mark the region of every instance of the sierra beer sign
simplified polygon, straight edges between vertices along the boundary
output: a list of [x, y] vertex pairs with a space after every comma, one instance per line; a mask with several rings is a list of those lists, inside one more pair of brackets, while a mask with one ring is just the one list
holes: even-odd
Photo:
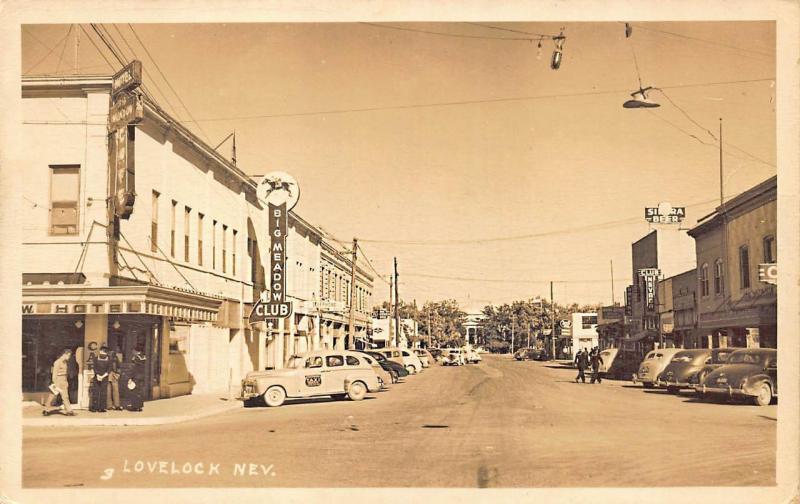
[[288, 212], [296, 203], [299, 196], [299, 192], [296, 181], [289, 175], [283, 172], [272, 172], [264, 177], [259, 184], [257, 191], [259, 198], [267, 203], [268, 217], [268, 229], [270, 237], [269, 258], [270, 267], [268, 283], [269, 289], [254, 306], [249, 318], [250, 323], [269, 319], [277, 319], [288, 318], [292, 313], [292, 303], [286, 299], [286, 239], [288, 227]]

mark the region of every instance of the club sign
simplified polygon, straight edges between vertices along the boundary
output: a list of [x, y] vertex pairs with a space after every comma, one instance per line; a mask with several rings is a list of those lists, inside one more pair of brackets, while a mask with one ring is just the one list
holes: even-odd
[[645, 268], [638, 271], [639, 276], [644, 278], [645, 283], [646, 303], [646, 307], [648, 311], [655, 311], [655, 302], [656, 282], [662, 272], [657, 268]]
[[268, 229], [270, 237], [270, 253], [269, 291], [265, 293], [267, 301], [263, 303], [264, 296], [256, 303], [249, 317], [250, 323], [272, 319], [288, 318], [292, 313], [292, 303], [286, 299], [286, 239], [288, 227], [288, 213], [296, 204], [299, 197], [299, 187], [292, 176], [284, 172], [270, 172], [260, 182], [257, 189], [258, 198], [267, 205], [268, 219]]

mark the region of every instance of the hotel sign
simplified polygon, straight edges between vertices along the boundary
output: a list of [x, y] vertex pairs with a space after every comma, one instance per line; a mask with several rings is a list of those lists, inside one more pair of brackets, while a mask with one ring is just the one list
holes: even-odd
[[133, 60], [127, 65], [112, 77], [112, 98], [116, 97], [119, 93], [133, 89], [141, 85], [142, 81], [142, 63], [138, 60]]
[[271, 172], [260, 181], [257, 191], [258, 198], [267, 204], [268, 216], [268, 229], [270, 237], [270, 246], [269, 251], [270, 257], [269, 290], [266, 302], [258, 301], [254, 307], [249, 318], [250, 322], [264, 321], [268, 319], [275, 319], [288, 318], [292, 313], [292, 303], [286, 299], [286, 239], [288, 228], [288, 214], [297, 202], [299, 195], [299, 189], [294, 178], [284, 172]]

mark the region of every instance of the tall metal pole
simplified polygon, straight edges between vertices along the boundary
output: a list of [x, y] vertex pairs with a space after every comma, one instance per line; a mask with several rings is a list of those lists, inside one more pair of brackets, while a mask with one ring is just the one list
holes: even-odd
[[614, 259], [610, 260], [611, 280], [611, 286], [612, 302], [612, 306], [615, 306], [615, 298], [614, 291], [615, 293], [614, 282], [614, 281], [613, 260]]
[[515, 314], [512, 313], [511, 330], [511, 353], [514, 354], [515, 333], [515, 328], [514, 330], [515, 322]]
[[357, 238], [353, 237], [353, 242], [351, 264], [351, 277], [349, 301], [350, 305], [349, 310], [349, 323], [348, 327], [349, 339], [348, 349], [355, 350], [355, 302], [356, 278], [357, 246], [358, 248]]
[[389, 318], [389, 343], [391, 347], [395, 346], [394, 335], [394, 330], [393, 326], [394, 318], [391, 313], [393, 305], [394, 279], [394, 275], [390, 273], [389, 278], [389, 308], [388, 312]]
[[550, 335], [551, 343], [551, 352], [552, 359], [556, 359], [556, 347], [554, 325], [555, 327], [555, 311], [553, 297], [553, 283], [551, 280], [550, 285], [550, 289], [551, 311], [551, 331]]
[[395, 335], [396, 339], [399, 339], [400, 333], [399, 306], [399, 300], [398, 279], [399, 277], [397, 269], [397, 260], [395, 256], [394, 261], [394, 292], [395, 296], [394, 301], [394, 308], [395, 328], [396, 330]]
[[[722, 248], [723, 268], [724, 274], [720, 281], [720, 291], [724, 300], [726, 297], [725, 281], [729, 281], [729, 263], [728, 244], [727, 221], [727, 216], [724, 202], [723, 181], [723, 152], [722, 117], [719, 120], [719, 167], [720, 189], [720, 202], [721, 224]], [[727, 348], [727, 338], [728, 332], [726, 329], [725, 334], [726, 338], [725, 345]]]

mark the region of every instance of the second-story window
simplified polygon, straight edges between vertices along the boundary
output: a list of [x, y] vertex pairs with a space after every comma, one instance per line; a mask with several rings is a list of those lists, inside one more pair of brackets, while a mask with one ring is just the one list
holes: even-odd
[[740, 280], [740, 289], [748, 289], [750, 286], [750, 275], [749, 254], [749, 250], [746, 245], [739, 248], [739, 258]]
[[701, 294], [704, 298], [709, 295], [709, 277], [708, 264], [703, 264], [701, 268], [700, 275], [700, 280]]
[[763, 238], [763, 255], [764, 263], [772, 263], [776, 262], [777, 258], [775, 237], [770, 235]]
[[171, 215], [171, 222], [170, 245], [170, 254], [173, 259], [176, 255], [176, 236], [177, 202], [174, 200], [172, 200]]
[[184, 262], [190, 262], [190, 226], [191, 208], [185, 206], [184, 221]]
[[228, 226], [223, 224], [222, 227], [222, 272], [225, 273], [227, 272], [227, 232]]
[[237, 230], [232, 230], [232, 258], [231, 262], [232, 270], [232, 275], [234, 276], [236, 275], [237, 255]]
[[158, 213], [159, 193], [153, 189], [152, 193], [151, 214], [151, 252], [156, 253], [158, 252]]
[[204, 218], [204, 214], [198, 212], [197, 240], [198, 262], [198, 266], [203, 266], [203, 234]]
[[78, 204], [80, 191], [80, 167], [76, 165], [68, 165], [64, 166], [50, 165], [50, 235], [71, 235], [78, 234], [79, 210]]
[[217, 260], [216, 262], [217, 254], [217, 250], [216, 246], [217, 242], [217, 221], [213, 219], [212, 224], [212, 269], [216, 271], [217, 265]]
[[716, 259], [714, 266], [714, 291], [715, 295], [722, 295], [724, 289], [724, 285], [723, 264], [721, 259]]

